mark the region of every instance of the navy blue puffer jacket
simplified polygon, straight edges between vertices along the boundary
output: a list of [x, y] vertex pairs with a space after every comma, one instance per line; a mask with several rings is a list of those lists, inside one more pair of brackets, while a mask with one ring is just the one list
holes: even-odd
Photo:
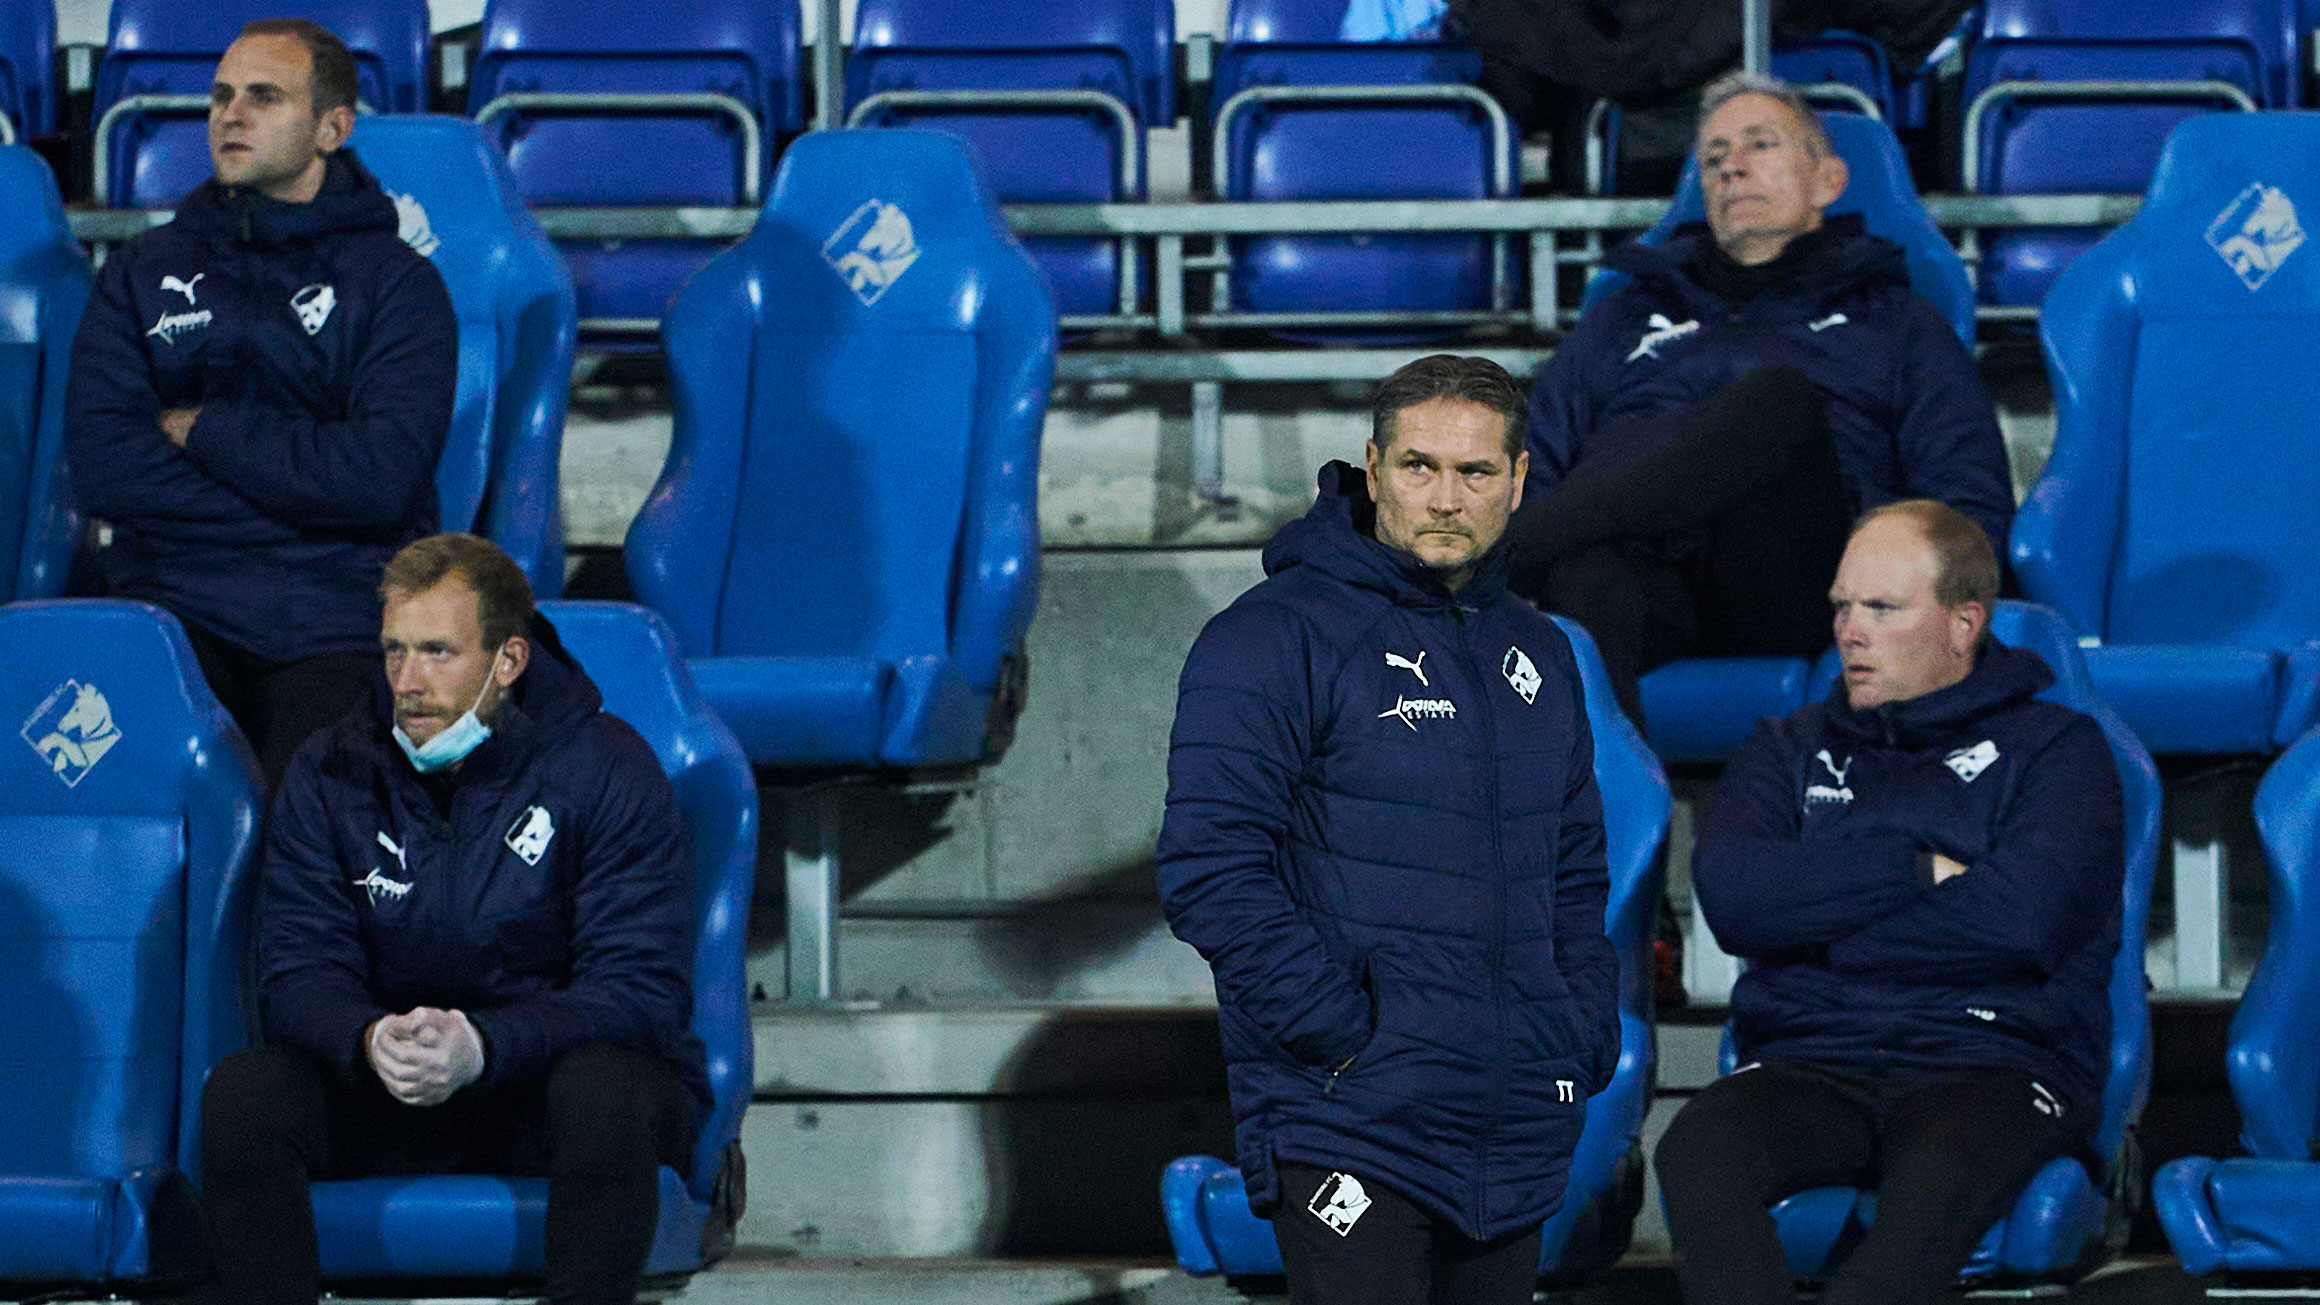
[[[1753, 962], [1732, 994], [1733, 1029], [1743, 1059], [1782, 1058], [1849, 1068], [1939, 1072], [1971, 1067], [2019, 1069], [2057, 1089], [2093, 1128], [2110, 1057], [2110, 969], [2119, 944], [2124, 840], [2122, 787], [2099, 725], [2083, 713], [2034, 699], [2054, 678], [2036, 653], [1991, 643], [1964, 682], [1916, 699], [1855, 713], [1838, 686], [1828, 700], [1763, 724], [1730, 760], [1700, 834], [1693, 875], [1707, 920], [1724, 948]], [[1933, 885], [1929, 858], [1937, 852], [1967, 866], [1966, 873]]]
[[1371, 506], [1360, 471], [1330, 463], [1311, 513], [1282, 530], [1264, 552], [1268, 576], [1208, 624], [1183, 670], [1156, 873], [1169, 922], [1214, 968], [1240, 1159], [1258, 1212], [1277, 1204], [1276, 1160], [1325, 1165], [1382, 1182], [1475, 1239], [1537, 1225], [1557, 1211], [1589, 1096], [1606, 1084], [1617, 1056], [1616, 957], [1605, 935], [1605, 837], [1577, 671], [1567, 639], [1542, 615], [1506, 591], [1499, 557], [1452, 597], [1421, 566], [1370, 538]]

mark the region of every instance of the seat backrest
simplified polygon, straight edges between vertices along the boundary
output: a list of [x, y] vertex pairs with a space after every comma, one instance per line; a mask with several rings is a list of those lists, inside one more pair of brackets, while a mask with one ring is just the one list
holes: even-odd
[[2269, 932], [2265, 952], [2236, 1010], [2229, 1036], [2227, 1070], [2242, 1123], [2241, 1145], [2252, 1157], [2300, 1161], [2315, 1158], [2311, 1148], [2320, 1138], [2320, 1040], [2312, 1032], [2320, 1022], [2320, 729], [2307, 734], [2271, 766], [2258, 790], [2255, 809], [2269, 868]]
[[1880, 117], [1896, 127], [1894, 80], [1886, 50], [1877, 41], [1853, 32], [1832, 28], [1807, 41], [1775, 48], [1772, 59], [1772, 74], [1793, 85], [1808, 87], [1818, 84], [1837, 84], [1857, 90], [1876, 104]]
[[450, 435], [436, 470], [442, 528], [486, 534], [516, 559], [542, 597], [560, 593], [563, 571], [558, 459], [577, 319], [569, 273], [513, 189], [505, 164], [471, 121], [442, 115], [376, 115], [360, 120], [349, 144], [397, 202], [404, 240], [435, 263], [450, 294], [459, 326], [459, 376]]
[[1254, 85], [1418, 85], [1475, 82], [1481, 74], [1481, 58], [1472, 48], [1456, 42], [1429, 40], [1348, 43], [1340, 35], [1349, 0], [1232, 0], [1224, 42], [1218, 56], [1211, 111], [1219, 110], [1233, 94]]
[[[928, 56], [965, 56], [985, 65], [986, 71], [971, 74], [962, 63], [934, 72], [924, 89], [1011, 86], [1034, 89], [1062, 86], [1107, 91], [1122, 98], [1148, 128], [1174, 124], [1174, 7], [1170, 0], [1092, 0], [1061, 5], [1048, 0], [985, 0], [966, 6], [947, 0], [863, 0], [857, 9], [847, 72], [849, 105], [880, 89], [897, 89], [939, 67]], [[904, 62], [917, 66], [893, 72]]]
[[750, 234], [687, 285], [663, 325], [676, 411], [669, 464], [630, 532], [626, 554], [639, 597], [672, 620], [689, 654], [843, 656], [885, 661], [943, 655], [993, 636], [969, 599], [1036, 565], [1034, 488], [1039, 429], [1054, 363], [1055, 310], [1039, 274], [1006, 228], [966, 143], [941, 132], [903, 129], [812, 133], [786, 152], [767, 206]]
[[139, 1167], [193, 1164], [200, 1083], [216, 1057], [239, 1045], [245, 1031], [239, 1002], [247, 883], [258, 828], [258, 783], [249, 750], [211, 694], [176, 619], [146, 604], [99, 600], [27, 602], [0, 608], [0, 701], [22, 729], [0, 749], [0, 992], [0, 1173], [118, 1178]]
[[1987, 0], [1969, 52], [1968, 94], [1976, 93], [1995, 80], [2088, 78], [2211, 77], [2240, 84], [2265, 107], [2290, 107], [2296, 103], [2299, 40], [2295, 0]]
[[[1830, 215], [1859, 214], [1870, 233], [1900, 245], [1907, 259], [1912, 290], [1936, 308], [1970, 347], [1974, 334], [1974, 291], [1954, 248], [1932, 222], [1921, 203], [1898, 140], [1889, 126], [1860, 114], [1829, 112], [1818, 115], [1849, 170], [1848, 186], [1826, 212]], [[1670, 211], [1637, 239], [1652, 246], [1662, 243], [1681, 225], [1706, 219], [1696, 156], [1688, 158]], [[1584, 303], [1587, 308], [1616, 291], [1628, 279], [1622, 272], [1598, 271], [1587, 287]]]
[[689, 836], [696, 923], [692, 1029], [705, 1046], [714, 1109], [701, 1130], [692, 1170], [693, 1195], [706, 1201], [716, 1180], [721, 1150], [739, 1136], [741, 1118], [754, 1090], [753, 1043], [748, 1009], [745, 944], [756, 862], [758, 801], [755, 782], [740, 745], [699, 694], [685, 666], [674, 632], [652, 612], [632, 604], [600, 602], [551, 602], [540, 605], [562, 641], [601, 691], [606, 709], [635, 728], [653, 748], [674, 788]]
[[2320, 119], [2304, 114], [2226, 114], [2187, 120], [2171, 135], [2140, 214], [2068, 269], [2049, 297], [2041, 327], [2056, 384], [2058, 447], [2036, 497], [2066, 492], [2096, 497], [2072, 547], [2108, 574], [2081, 578], [2088, 592], [2067, 605], [2082, 626], [2117, 642], [2287, 647], [2320, 629], [2320, 575], [2297, 544], [2320, 535], [2320, 441], [2311, 437], [2309, 379], [2320, 367], [2320, 253], [2308, 248], [2300, 217], [2320, 212]]
[[[761, 166], [769, 176], [778, 137], [803, 129], [799, 7], [795, 0], [742, 4], [668, 4], [658, 0], [492, 0], [486, 6], [468, 95], [471, 115], [502, 95], [521, 92], [712, 93], [729, 96], [749, 108], [760, 122]], [[499, 119], [488, 129], [493, 145], [506, 154], [519, 190], [529, 202], [545, 204], [738, 204], [742, 185], [738, 130], [722, 117], [593, 113], [518, 114]]]
[[75, 515], [62, 473], [63, 398], [74, 334], [92, 282], [89, 267], [66, 222], [56, 183], [46, 163], [28, 147], [0, 147], [0, 211], [10, 215], [0, 226], [0, 600], [47, 596], [61, 592], [73, 549]]
[[54, 131], [56, 95], [53, 76], [55, 13], [53, 4], [24, 3], [0, 6], [0, 112], [11, 120], [18, 142]]

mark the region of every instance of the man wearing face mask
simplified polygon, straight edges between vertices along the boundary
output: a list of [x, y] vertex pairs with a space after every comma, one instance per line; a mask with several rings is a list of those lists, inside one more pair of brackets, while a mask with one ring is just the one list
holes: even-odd
[[690, 1034], [692, 918], [685, 835], [671, 788], [648, 744], [616, 717], [534, 607], [523, 572], [489, 541], [455, 533], [420, 539], [393, 556], [380, 585], [385, 676], [370, 705], [303, 746], [273, 804], [260, 888], [257, 969], [265, 1045], [227, 1057], [212, 1073], [203, 1096], [203, 1197], [220, 1277], [218, 1299], [241, 1305], [312, 1305], [319, 1277], [309, 1181], [402, 1172], [545, 1174], [549, 1179], [546, 1242], [547, 1297], [554, 1302], [631, 1302], [656, 1226], [658, 1167], [684, 1169], [709, 1102], [703, 1048]]
[[1933, 1305], [1946, 1299], [1970, 1252], [2045, 1161], [2075, 1152], [2099, 1175], [2109, 1158], [2087, 1155], [2110, 1063], [2110, 973], [2119, 942], [2124, 838], [2122, 789], [2100, 726], [2085, 714], [2035, 698], [2055, 677], [2040, 656], [1987, 638], [1999, 573], [1993, 548], [1973, 522], [1946, 504], [1914, 499], [1870, 512], [1851, 535], [1830, 593], [1843, 676], [1826, 701], [1762, 724], [1730, 760], [1698, 837], [1693, 874], [1701, 906], [1721, 945], [1752, 963], [1732, 993], [1732, 1036], [1743, 1066], [1684, 1105], [1655, 1151], [1679, 1282], [1692, 1305], [1794, 1305], [1795, 1290], [1767, 1208], [1802, 1189], [1835, 1185], [1877, 1189], [1876, 1222], [1828, 1278], [1825, 1305]]
[[79, 329], [68, 386], [66, 432], [73, 489], [82, 510], [113, 528], [102, 561], [108, 593], [162, 605], [182, 620], [209, 685], [254, 745], [272, 783], [305, 738], [355, 707], [377, 672], [378, 570], [400, 545], [438, 529], [435, 473], [453, 409], [458, 327], [436, 267], [399, 240], [397, 205], [345, 145], [355, 128], [356, 62], [334, 34], [304, 19], [251, 22], [217, 65], [207, 128], [214, 175], [180, 202], [173, 221], [111, 251]]
[[1489, 360], [1436, 355], [1404, 366], [1377, 390], [1365, 472], [1337, 462], [1322, 469], [1317, 504], [1265, 548], [1266, 578], [1208, 624], [1183, 669], [1156, 872], [1168, 921], [1213, 966], [1240, 1156], [1253, 1209], [1272, 1220], [1295, 1305], [1528, 1305], [1537, 1276], [1542, 1224], [1558, 1210], [1589, 1098], [1607, 1083], [1619, 1052], [1616, 957], [1605, 935], [1606, 842], [1578, 673], [1570, 643], [1555, 625], [1508, 591], [1500, 537], [1523, 492], [1522, 392]]

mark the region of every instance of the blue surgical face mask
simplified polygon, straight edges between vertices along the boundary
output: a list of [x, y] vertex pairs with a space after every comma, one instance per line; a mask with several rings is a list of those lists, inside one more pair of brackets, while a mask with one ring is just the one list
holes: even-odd
[[399, 724], [393, 728], [393, 736], [415, 769], [422, 774], [434, 773], [461, 762], [492, 735], [491, 727], [481, 722], [476, 713], [492, 685], [504, 645], [495, 652], [491, 667], [474, 704], [454, 722], [433, 736], [424, 744], [415, 744]]

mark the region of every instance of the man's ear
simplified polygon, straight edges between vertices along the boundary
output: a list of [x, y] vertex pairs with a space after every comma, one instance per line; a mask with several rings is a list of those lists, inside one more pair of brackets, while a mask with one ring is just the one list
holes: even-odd
[[1950, 625], [1950, 645], [1954, 655], [1971, 657], [1979, 646], [1990, 621], [1990, 609], [1984, 603], [1970, 600], [1953, 607]]
[[356, 115], [353, 109], [345, 106], [336, 106], [319, 115], [315, 135], [315, 149], [317, 154], [327, 156], [346, 144], [354, 128]]
[[1513, 488], [1509, 508], [1510, 512], [1517, 509], [1521, 506], [1529, 462], [1527, 443], [1525, 448], [1517, 453], [1512, 465]]
[[513, 636], [504, 644], [493, 681], [502, 689], [508, 688], [521, 676], [528, 665], [530, 647], [527, 639], [521, 636]]
[[1382, 452], [1374, 440], [1365, 440], [1363, 446], [1366, 471], [1372, 495], [1376, 494], [1383, 468], [1381, 462]]
[[1824, 211], [1843, 194], [1849, 181], [1849, 169], [1843, 158], [1833, 153], [1820, 157], [1816, 165], [1813, 181], [1812, 200], [1815, 209]]

